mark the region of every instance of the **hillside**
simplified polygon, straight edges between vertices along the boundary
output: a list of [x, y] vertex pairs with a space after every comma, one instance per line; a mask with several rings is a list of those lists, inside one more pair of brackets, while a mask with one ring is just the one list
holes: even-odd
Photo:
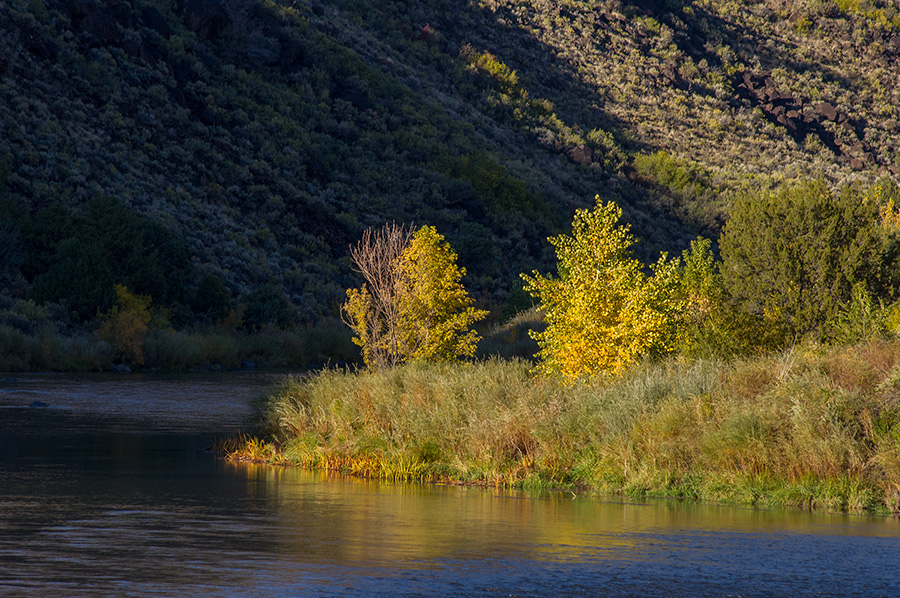
[[[900, 121], [900, 16], [890, 2], [866, 0], [633, 2], [438, 0], [412, 3], [359, 0], [13, 0], [0, 5], [0, 272], [5, 300], [28, 298], [62, 305], [77, 320], [87, 320], [113, 303], [115, 283], [167, 305], [179, 325], [212, 318], [223, 305], [263, 305], [245, 317], [251, 324], [311, 322], [335, 313], [347, 287], [358, 284], [346, 251], [365, 228], [393, 220], [435, 225], [456, 249], [481, 306], [515, 308], [519, 272], [553, 268], [547, 236], [568, 226], [574, 209], [592, 204], [595, 193], [620, 204], [648, 256], [662, 249], [679, 252], [696, 234], [717, 235], [733, 194], [798, 176], [824, 177], [833, 185], [900, 175], [897, 138]], [[283, 318], [265, 306], [288, 302], [297, 315]]]

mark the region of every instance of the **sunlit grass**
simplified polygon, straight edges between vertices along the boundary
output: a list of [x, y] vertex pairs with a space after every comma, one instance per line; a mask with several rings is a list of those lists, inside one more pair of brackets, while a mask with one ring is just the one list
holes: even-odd
[[[390, 480], [474, 483], [532, 488], [561, 487], [640, 497], [665, 496], [742, 504], [842, 511], [899, 510], [900, 501], [900, 340], [878, 340], [861, 346], [838, 348], [809, 345], [770, 355], [734, 361], [676, 359], [639, 365], [612, 382], [569, 386], [532, 376], [530, 362], [494, 359], [462, 364], [411, 364], [385, 371], [324, 371], [304, 378], [288, 377], [266, 403], [260, 433], [278, 453], [273, 461]], [[248, 438], [248, 450], [259, 452], [253, 443]]]

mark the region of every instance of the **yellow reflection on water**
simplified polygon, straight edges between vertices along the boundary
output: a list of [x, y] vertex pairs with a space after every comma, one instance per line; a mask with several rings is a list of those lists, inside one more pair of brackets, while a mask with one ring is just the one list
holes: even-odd
[[592, 559], [636, 559], [650, 551], [687, 549], [693, 539], [722, 533], [743, 534], [818, 534], [896, 536], [900, 531], [897, 519], [741, 508], [666, 501], [647, 503], [617, 502], [563, 492], [531, 493], [458, 486], [388, 483], [291, 468], [230, 464], [234, 474], [245, 478], [249, 494], [263, 499], [275, 521], [282, 554], [329, 562], [408, 563], [419, 565], [445, 559], [516, 558], [565, 561]]

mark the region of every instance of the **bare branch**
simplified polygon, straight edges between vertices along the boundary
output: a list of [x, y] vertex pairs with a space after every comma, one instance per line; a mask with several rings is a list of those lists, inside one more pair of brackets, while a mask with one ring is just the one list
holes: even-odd
[[359, 243], [351, 248], [350, 255], [359, 272], [363, 275], [372, 303], [371, 309], [367, 315], [365, 324], [346, 322], [359, 333], [361, 325], [365, 327], [368, 343], [369, 359], [374, 366], [383, 367], [396, 365], [400, 358], [398, 332], [399, 314], [397, 296], [397, 291], [400, 280], [399, 258], [410, 242], [414, 231], [413, 226], [399, 225], [393, 222], [375, 231], [369, 229], [365, 231]]

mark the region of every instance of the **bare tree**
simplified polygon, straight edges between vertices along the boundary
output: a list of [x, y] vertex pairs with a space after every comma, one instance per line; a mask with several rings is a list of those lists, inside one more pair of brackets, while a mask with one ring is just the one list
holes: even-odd
[[369, 229], [365, 231], [359, 243], [351, 248], [351, 257], [358, 270], [364, 277], [365, 283], [361, 289], [348, 289], [348, 300], [342, 307], [342, 319], [358, 335], [355, 341], [362, 347], [366, 364], [377, 367], [388, 367], [396, 365], [402, 358], [399, 343], [399, 303], [397, 295], [402, 274], [399, 265], [401, 255], [409, 244], [414, 231], [412, 226], [399, 225], [392, 222], [375, 231]]

